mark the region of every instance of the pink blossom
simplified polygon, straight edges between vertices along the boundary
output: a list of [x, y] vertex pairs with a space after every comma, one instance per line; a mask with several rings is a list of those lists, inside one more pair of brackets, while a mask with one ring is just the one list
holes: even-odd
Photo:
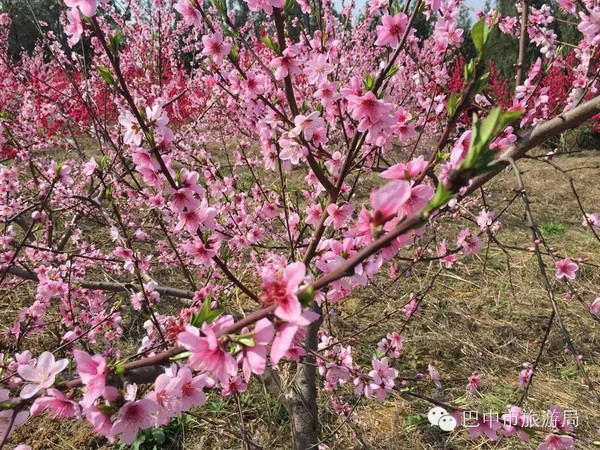
[[81, 17], [77, 8], [74, 8], [67, 10], [67, 17], [68, 23], [65, 27], [65, 33], [69, 36], [68, 41], [68, 45], [72, 47], [79, 42], [83, 33], [83, 26], [82, 22]]
[[573, 437], [565, 435], [549, 434], [542, 443], [538, 444], [537, 450], [570, 450], [575, 449]]
[[553, 405], [549, 407], [550, 418], [551, 422], [551, 427], [563, 431], [574, 432], [574, 427], [572, 424], [568, 423], [564, 420], [565, 416], [563, 412], [559, 407]]
[[369, 376], [371, 379], [368, 384], [368, 389], [365, 389], [365, 395], [370, 398], [374, 394], [376, 395], [379, 401], [383, 401], [387, 393], [393, 392], [393, 390], [398, 373], [396, 369], [389, 367], [387, 359], [385, 357], [380, 360], [374, 357], [371, 362], [373, 369], [369, 372]]
[[112, 432], [112, 428], [111, 415], [99, 410], [96, 406], [92, 406], [84, 409], [84, 413], [87, 419], [95, 432], [104, 436], [111, 442], [115, 441], [114, 440], [114, 435]]
[[164, 425], [168, 423], [171, 417], [179, 416], [181, 412], [181, 406], [182, 388], [184, 380], [174, 375], [172, 370], [168, 370], [167, 373], [160, 374], [156, 379], [154, 385], [154, 390], [148, 393], [146, 398], [151, 400], [158, 406], [158, 410], [156, 418], [156, 426]]
[[322, 206], [318, 203], [310, 205], [306, 208], [306, 218], [305, 220], [307, 224], [315, 226], [318, 224], [323, 213]]
[[294, 46], [290, 46], [283, 51], [281, 56], [273, 59], [271, 62], [271, 66], [275, 68], [275, 77], [278, 81], [290, 76], [300, 75], [301, 71], [299, 65], [299, 61], [297, 57], [299, 50]]
[[578, 13], [580, 14], [581, 21], [578, 26], [578, 30], [583, 34], [588, 41], [590, 45], [594, 46], [600, 44], [600, 6], [597, 6], [592, 9], [589, 9], [589, 15], [582, 11]]
[[597, 316], [600, 315], [600, 297], [597, 297], [592, 303], [589, 308], [590, 313]]
[[428, 370], [429, 376], [431, 380], [438, 389], [441, 389], [442, 387], [440, 376], [437, 370], [432, 364], [428, 364]]
[[299, 326], [293, 322], [284, 322], [277, 327], [277, 332], [272, 343], [270, 357], [272, 366], [275, 366], [290, 348], [291, 347], [295, 336], [299, 329]]
[[457, 246], [462, 247], [465, 255], [466, 256], [473, 254], [479, 251], [483, 246], [483, 244], [476, 234], [472, 233], [468, 228], [460, 231], [457, 240]]
[[132, 145], [140, 146], [143, 134], [138, 122], [134, 115], [129, 111], [124, 111], [119, 115], [118, 120], [121, 125], [127, 129], [123, 137], [123, 143]]
[[[26, 421], [30, 414], [26, 411], [20, 411], [16, 413], [11, 409], [5, 409], [0, 411], [0, 440], [5, 436], [10, 437], [14, 430], [16, 428], [21, 425]], [[5, 402], [10, 400], [10, 392], [5, 389], [0, 389], [0, 402]], [[9, 429], [9, 427], [12, 421], [12, 425]]]
[[530, 435], [521, 428], [525, 427], [532, 426], [534, 421], [531, 415], [523, 413], [519, 406], [509, 405], [508, 407], [509, 413], [501, 415], [502, 422], [504, 426], [503, 434], [507, 436], [511, 436], [515, 434], [522, 440], [530, 440]]
[[331, 107], [335, 104], [335, 102], [341, 98], [341, 96], [337, 90], [337, 85], [333, 83], [324, 82], [319, 85], [319, 87], [312, 96], [319, 100], [323, 106], [323, 107], [327, 109]]
[[595, 213], [591, 214], [586, 213], [583, 218], [582, 225], [582, 226], [591, 228], [594, 230], [600, 230], [600, 217], [599, 215]]
[[372, 123], [376, 123], [380, 120], [382, 116], [388, 112], [388, 108], [378, 99], [373, 92], [370, 91], [362, 96], [354, 95], [349, 95], [348, 98], [349, 105], [352, 112], [352, 118], [356, 120], [362, 120], [366, 117]]
[[132, 444], [136, 436], [140, 430], [150, 428], [155, 425], [156, 415], [158, 412], [158, 405], [150, 399], [142, 399], [137, 401], [130, 401], [126, 403], [120, 408], [117, 419], [114, 423], [111, 430], [111, 434], [116, 435], [120, 434], [122, 442], [126, 444]]
[[[281, 151], [279, 154], [279, 158], [283, 161], [288, 161], [294, 164], [299, 164], [308, 154], [308, 149], [304, 145], [300, 145], [296, 140], [290, 139], [284, 135], [279, 139], [279, 143], [281, 147]], [[290, 131], [291, 134], [294, 130]]]
[[494, 222], [495, 214], [492, 212], [487, 211], [485, 209], [481, 210], [476, 219], [477, 223], [479, 226], [481, 230], [485, 232], [492, 224]]
[[190, 25], [200, 27], [202, 18], [200, 11], [196, 9], [190, 0], [180, 0], [173, 8], [183, 15], [184, 21], [186, 25]]
[[406, 216], [423, 210], [427, 204], [433, 197], [435, 192], [432, 186], [425, 184], [419, 184], [421, 185], [412, 186], [410, 190], [410, 197], [402, 206], [399, 211], [399, 216]]
[[264, 75], [256, 74], [252, 71], [247, 71], [244, 80], [241, 80], [240, 87], [245, 90], [246, 98], [253, 98], [264, 93], [266, 89], [266, 78]]
[[393, 48], [397, 48], [399, 44], [399, 41], [405, 32], [407, 26], [408, 18], [405, 13], [399, 13], [393, 16], [385, 14], [382, 18], [382, 25], [377, 25], [377, 39], [375, 43], [376, 45], [381, 46], [389, 45]]
[[96, 0], [65, 0], [66, 6], [70, 8], [78, 8], [84, 15], [88, 17], [92, 17], [95, 15], [97, 6], [96, 4]]
[[84, 395], [84, 399], [81, 403], [84, 407], [88, 407], [99, 397], [103, 394], [106, 384], [107, 366], [105, 358], [100, 355], [91, 356], [82, 350], [75, 349], [73, 353], [77, 366], [77, 371], [83, 382], [86, 387]]
[[403, 307], [402, 310], [404, 313], [407, 319], [411, 318], [414, 314], [415, 317], [419, 315], [420, 315], [421, 307], [420, 309], [419, 303], [417, 298], [412, 298], [410, 302]]
[[316, 130], [325, 126], [324, 121], [316, 110], [307, 116], [301, 115], [296, 116], [294, 119], [295, 128], [294, 128], [288, 132], [289, 137], [294, 138], [298, 136], [302, 133], [305, 139], [310, 141], [313, 137], [313, 135]]
[[210, 36], [202, 36], [202, 42], [204, 46], [202, 54], [213, 58], [217, 64], [221, 64], [224, 56], [226, 56], [230, 53], [231, 49], [231, 45], [224, 42], [223, 37], [220, 31], [217, 31]]
[[31, 415], [35, 416], [45, 411], [52, 417], [60, 419], [67, 419], [79, 415], [80, 411], [80, 408], [78, 404], [67, 397], [60, 391], [58, 389], [50, 388], [46, 392], [48, 396], [36, 398], [31, 408]]
[[327, 75], [333, 72], [335, 69], [334, 65], [330, 64], [327, 60], [327, 55], [321, 54], [315, 57], [307, 62], [304, 72], [307, 76], [307, 80], [309, 83], [314, 85], [323, 83], [327, 81]]
[[24, 399], [30, 398], [37, 394], [40, 390], [46, 389], [52, 386], [55, 380], [57, 374], [61, 372], [68, 366], [68, 359], [62, 359], [56, 362], [53, 354], [49, 352], [44, 352], [39, 357], [35, 366], [29, 365], [19, 365], [18, 372], [22, 379], [27, 382], [20, 393], [20, 397]]
[[498, 440], [498, 432], [502, 425], [499, 420], [491, 415], [484, 415], [484, 418], [478, 418], [474, 424], [468, 424], [467, 429], [469, 435], [473, 437], [477, 437], [483, 435], [487, 436], [487, 438], [493, 441]]
[[178, 375], [179, 379], [182, 381], [181, 392], [181, 411], [186, 412], [193, 406], [202, 406], [206, 400], [206, 396], [203, 390], [209, 383], [209, 379], [204, 375], [193, 376], [189, 368], [185, 367], [179, 370]]
[[443, 263], [446, 268], [452, 267], [458, 260], [458, 256], [454, 253], [449, 252], [446, 241], [442, 240], [438, 246], [438, 250], [437, 252], [441, 262]]
[[193, 190], [188, 188], [183, 188], [175, 189], [170, 187], [166, 190], [171, 194], [171, 199], [169, 204], [173, 210], [178, 213], [183, 213], [188, 211], [193, 213], [199, 207], [200, 203], [196, 198]]
[[427, 163], [422, 156], [412, 160], [407, 163], [399, 163], [391, 166], [380, 174], [382, 178], [389, 179], [410, 180], [420, 175], [427, 166]]
[[[173, 134], [167, 126], [170, 120], [160, 104], [156, 104], [151, 108], [146, 106], [146, 113], [147, 125], [156, 130], [159, 134], [161, 139], [160, 142], [163, 144], [169, 144], [173, 139]], [[186, 175], [189, 177], [190, 173], [186, 171]], [[196, 172], [196, 180], [198, 174]]]
[[325, 226], [329, 226], [333, 224], [334, 228], [339, 228], [343, 227], [344, 223], [349, 219], [354, 209], [353, 205], [349, 203], [345, 203], [339, 207], [337, 204], [329, 204], [326, 209], [328, 214], [328, 216], [324, 223]]
[[522, 369], [520, 373], [518, 378], [518, 382], [519, 388], [524, 388], [529, 382], [533, 374], [533, 370], [530, 369], [528, 364], [524, 369]]
[[466, 387], [466, 390], [472, 392], [476, 392], [478, 389], [482, 384], [482, 374], [476, 373], [478, 372], [473, 372], [471, 376], [468, 379], [468, 383]]
[[311, 323], [318, 319], [319, 315], [312, 311], [304, 311], [295, 322], [284, 322], [277, 325], [277, 332], [273, 340], [271, 348], [270, 357], [272, 366], [276, 365], [284, 355], [288, 354], [292, 346], [296, 334], [300, 334], [301, 327], [306, 327]]
[[210, 266], [213, 257], [215, 257], [220, 244], [219, 240], [215, 237], [211, 237], [203, 243], [200, 239], [196, 239], [192, 242], [184, 244], [182, 247], [184, 251], [194, 259], [194, 264], [201, 265]]
[[284, 0], [245, 0], [247, 3], [250, 11], [255, 12], [262, 10], [269, 15], [273, 13], [273, 7], [277, 8], [282, 9], [284, 5]]
[[243, 345], [243, 362], [242, 366], [245, 380], [248, 382], [252, 373], [259, 375], [263, 374], [266, 366], [267, 345], [273, 340], [274, 334], [274, 329], [273, 324], [266, 318], [258, 321], [251, 335], [253, 345]]
[[568, 257], [564, 259], [556, 262], [555, 265], [556, 270], [555, 274], [556, 278], [561, 279], [565, 277], [572, 280], [576, 278], [576, 273], [580, 267], [576, 263], [572, 262]]
[[224, 396], [240, 394], [246, 391], [247, 385], [240, 377], [236, 376], [231, 379], [223, 383], [222, 394]]
[[378, 226], [382, 225], [398, 213], [399, 209], [407, 202], [411, 195], [410, 184], [406, 181], [394, 181], [381, 188], [371, 192], [370, 197], [371, 206], [373, 210], [371, 214], [371, 220], [374, 226]]
[[304, 280], [306, 272], [305, 265], [301, 262], [290, 263], [284, 270], [283, 273], [276, 271], [271, 268], [264, 268], [262, 274], [263, 289], [262, 300], [264, 305], [276, 304], [277, 306], [274, 312], [277, 317], [288, 322], [294, 322], [300, 318], [302, 308], [297, 296], [298, 288], [299, 284]]
[[231, 354], [229, 354], [219, 341], [211, 324], [205, 323], [202, 327], [202, 337], [198, 328], [191, 326], [187, 326], [184, 332], [179, 333], [178, 338], [179, 343], [192, 353], [189, 360], [189, 365], [192, 369], [209, 373], [213, 375], [219, 380], [223, 382], [237, 373], [237, 363]]

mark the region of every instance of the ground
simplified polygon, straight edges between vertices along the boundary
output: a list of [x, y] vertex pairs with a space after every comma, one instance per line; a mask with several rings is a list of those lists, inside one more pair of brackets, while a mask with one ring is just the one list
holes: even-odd
[[[551, 311], [534, 253], [526, 251], [532, 244], [521, 199], [517, 199], [502, 219], [503, 226], [497, 238], [505, 246], [509, 258], [496, 244], [464, 260], [465, 266], [442, 271], [421, 303], [421, 315], [408, 323], [403, 333], [407, 338], [403, 355], [395, 364], [403, 377], [413, 377], [417, 371], [425, 372], [431, 362], [441, 374], [443, 388], [438, 390], [429, 382], [418, 385], [417, 394], [479, 412], [505, 412], [508, 404], [518, 402], [522, 392], [518, 387], [518, 376], [524, 362], [535, 362]], [[363, 448], [388, 449], [534, 449], [545, 435], [537, 434], [527, 443], [513, 437], [494, 442], [481, 438], [470, 438], [463, 427], [447, 434], [429, 425], [425, 417], [432, 404], [423, 400], [392, 395], [383, 403], [363, 400], [356, 406], [350, 420], [344, 422], [334, 415], [326, 394], [320, 398], [323, 444], [333, 449]], [[525, 160], [519, 162], [534, 217], [548, 243], [561, 257], [590, 258], [580, 268], [576, 284], [582, 299], [589, 303], [600, 294], [600, 244], [589, 230], [582, 227], [582, 216], [566, 177], [543, 161]], [[424, 292], [439, 267], [437, 261], [416, 266], [410, 278], [402, 278], [386, 290], [386, 284], [364, 288], [339, 303], [339, 315], [331, 318], [331, 326], [337, 336], [348, 336], [367, 327], [355, 340], [357, 351], [355, 362], [365, 365], [370, 351], [387, 332], [400, 329], [406, 320], [400, 309], [411, 292]], [[525, 410], [543, 413], [551, 405], [578, 412], [579, 423], [576, 432], [583, 437], [596, 438], [600, 420], [598, 403], [582, 380], [572, 355], [566, 353], [564, 336], [555, 321], [524, 405]], [[196, 410], [195, 417], [173, 422], [163, 435], [149, 435], [139, 448], [165, 448], [243, 448], [242, 442], [233, 436], [240, 434], [241, 427], [234, 399], [211, 395], [206, 407]], [[599, 391], [600, 367], [599, 325], [576, 298], [565, 300], [566, 286], [554, 278], [553, 263], [546, 257], [547, 269], [567, 331], [583, 359], [583, 366]], [[290, 448], [289, 427], [284, 409], [255, 381], [240, 400], [246, 428], [253, 440], [265, 448]], [[30, 425], [18, 430], [12, 443], [27, 442], [35, 449], [75, 449], [114, 448], [111, 444], [93, 435], [85, 423], [51, 421], [34, 418]], [[557, 157], [553, 162], [565, 169], [584, 168], [566, 172], [572, 178], [584, 209], [588, 212], [600, 212], [597, 183], [600, 172], [600, 152], [591, 151]], [[486, 202], [499, 212], [515, 185], [514, 176], [508, 171], [486, 188]], [[19, 309], [21, 300], [13, 292], [0, 297], [0, 310], [5, 312], [4, 324], [8, 323]], [[478, 393], [466, 393], [467, 378], [475, 370], [483, 374], [483, 386]], [[466, 226], [464, 221], [448, 225], [455, 232], [443, 231], [455, 239], [457, 230]], [[343, 398], [353, 406], [357, 399], [349, 395]], [[576, 448], [592, 448], [591, 444], [578, 442]], [[367, 308], [376, 300], [380, 306]]]

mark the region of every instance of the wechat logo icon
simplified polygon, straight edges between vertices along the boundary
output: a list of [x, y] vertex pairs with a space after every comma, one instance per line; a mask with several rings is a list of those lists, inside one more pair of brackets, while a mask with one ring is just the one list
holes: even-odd
[[438, 407], [434, 407], [429, 411], [427, 416], [428, 420], [432, 426], [437, 426], [443, 431], [449, 432], [455, 429], [457, 425], [456, 419], [450, 415], [444, 408]]

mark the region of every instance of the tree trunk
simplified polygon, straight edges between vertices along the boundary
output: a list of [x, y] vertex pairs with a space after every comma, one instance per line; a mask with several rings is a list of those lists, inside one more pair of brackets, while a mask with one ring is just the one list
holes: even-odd
[[[290, 415], [292, 428], [294, 446], [295, 450], [304, 450], [317, 447], [318, 441], [318, 429], [319, 425], [318, 418], [316, 375], [316, 357], [309, 353], [302, 360], [298, 367], [294, 381], [288, 389], [286, 396], [286, 407]], [[307, 328], [305, 343], [307, 350], [316, 351], [318, 344], [318, 331], [322, 322], [321, 317]]]

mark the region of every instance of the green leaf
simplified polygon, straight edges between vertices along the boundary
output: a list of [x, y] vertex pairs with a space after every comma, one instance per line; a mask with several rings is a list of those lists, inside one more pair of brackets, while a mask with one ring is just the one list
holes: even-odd
[[443, 152], [439, 151], [436, 155], [436, 162], [442, 162], [446, 161], [450, 158], [451, 154], [447, 152]]
[[452, 92], [448, 100], [447, 105], [447, 109], [448, 117], [451, 118], [455, 115], [458, 104], [460, 99], [460, 95], [456, 92]]
[[494, 107], [490, 113], [484, 120], [481, 124], [480, 129], [478, 134], [478, 138], [481, 142], [486, 143], [490, 143], [495, 134], [495, 131], [500, 123], [502, 115], [502, 110], [498, 107]]
[[265, 36], [261, 38], [261, 40], [266, 46], [272, 50], [277, 54], [281, 54], [278, 43], [274, 42], [271, 38]]
[[64, 165], [64, 162], [59, 162], [56, 167], [55, 174], [55, 176], [59, 176], [60, 172], [62, 169]]
[[367, 91], [371, 91], [375, 85], [375, 79], [369, 72], [365, 72], [365, 78], [363, 82], [364, 89]]
[[221, 15], [221, 16], [225, 16], [227, 13], [226, 6], [226, 2], [223, 0], [213, 0], [213, 4], [217, 10]]
[[235, 37], [236, 35], [235, 31], [228, 27], [223, 26], [222, 29], [223, 36], [230, 37]]
[[254, 347], [256, 344], [254, 338], [254, 332], [250, 332], [252, 333], [248, 333], [241, 335], [235, 336], [235, 340], [245, 347]]
[[311, 305], [313, 303], [315, 295], [313, 287], [310, 284], [298, 297], [298, 299], [303, 306], [307, 307]]
[[159, 444], [163, 444], [164, 443], [166, 439], [164, 431], [162, 428], [152, 428], [151, 431], [153, 439]]
[[426, 213], [429, 213], [438, 209], [444, 205], [453, 198], [453, 193], [449, 190], [440, 182], [438, 184], [434, 198], [429, 202], [426, 209]]
[[524, 427], [522, 427], [521, 430], [522, 431], [529, 435], [530, 437], [534, 437], [538, 431]]
[[306, 100], [304, 100], [301, 106], [301, 112], [302, 114], [306, 114], [308, 111], [310, 107], [310, 103]]
[[472, 60], [467, 64], [465, 65], [464, 70], [464, 83], [466, 84], [470, 81], [473, 76], [475, 69], [475, 62], [476, 61]]
[[176, 361], [185, 359], [191, 356], [191, 352], [187, 351], [178, 354], [170, 358], [171, 361]]
[[108, 85], [115, 86], [116, 82], [111, 73], [109, 68], [108, 67], [98, 66], [97, 69], [103, 79]]
[[125, 367], [123, 362], [117, 362], [115, 366], [115, 371], [114, 371], [117, 376], [122, 377], [125, 375]]
[[480, 76], [475, 85], [473, 94], [477, 94], [483, 91], [483, 90], [486, 86], [488, 82], [490, 73], [486, 72]]
[[211, 297], [207, 296], [204, 301], [203, 305], [200, 311], [196, 314], [191, 316], [190, 324], [198, 328], [202, 326], [205, 323], [210, 323], [224, 312], [222, 309], [211, 309]]
[[121, 44], [122, 38], [122, 34], [119, 30], [119, 32], [117, 32], [113, 35], [109, 37], [108, 47], [115, 56], [117, 56], [119, 52], [119, 48]]
[[502, 113], [501, 108], [495, 107], [485, 119], [481, 123], [475, 114], [473, 117], [473, 123], [471, 139], [467, 156], [461, 165], [461, 170], [474, 170], [474, 174], [482, 174], [491, 171], [495, 166], [491, 164], [494, 160], [496, 156], [496, 152], [489, 149], [491, 142], [511, 123], [520, 116], [521, 112]]
[[472, 28], [471, 33], [472, 40], [476, 48], [478, 54], [480, 55], [483, 53], [484, 45], [484, 38], [485, 18], [481, 18]]
[[411, 428], [422, 426], [428, 423], [427, 418], [425, 415], [419, 414], [415, 414], [411, 415], [408, 415], [404, 420], [406, 427]]
[[507, 112], [503, 114], [501, 119], [500, 126], [502, 132], [507, 126], [508, 126], [521, 117], [523, 112], [516, 110], [518, 111]]
[[237, 44], [236, 44], [234, 45], [233, 45], [230, 52], [230, 56], [233, 61], [238, 61], [239, 52], [239, 48]]
[[108, 163], [108, 158], [105, 154], [100, 160], [98, 163], [98, 168], [102, 171], [107, 167]]
[[471, 31], [471, 36], [474, 44], [478, 53], [478, 57], [482, 59], [485, 52], [485, 48], [489, 38], [491, 31], [491, 27], [486, 25], [486, 18], [484, 17], [477, 22], [473, 27]]
[[399, 71], [399, 67], [396, 65], [392, 65], [392, 66], [386, 75], [386, 79], [390, 79], [392, 77]]
[[118, 411], [117, 407], [113, 405], [107, 405], [101, 403], [97, 405], [97, 409], [103, 413], [108, 415], [112, 415]]

